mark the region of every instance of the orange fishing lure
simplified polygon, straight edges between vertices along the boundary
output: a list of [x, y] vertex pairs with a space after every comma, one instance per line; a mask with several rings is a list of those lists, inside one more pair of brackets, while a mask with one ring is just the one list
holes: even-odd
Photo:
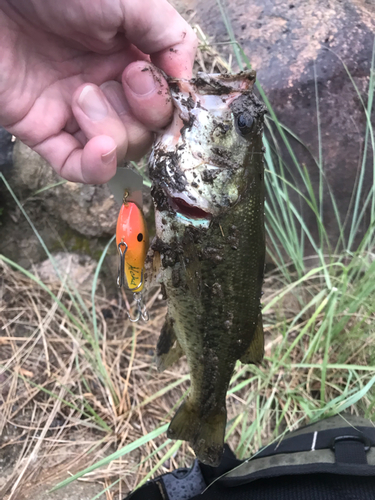
[[120, 210], [117, 222], [116, 235], [116, 242], [120, 255], [121, 263], [118, 281], [118, 285], [122, 287], [125, 282], [129, 290], [135, 292], [139, 292], [143, 289], [144, 283], [144, 266], [149, 244], [149, 238], [146, 223], [142, 212], [134, 202], [128, 202], [125, 200]]

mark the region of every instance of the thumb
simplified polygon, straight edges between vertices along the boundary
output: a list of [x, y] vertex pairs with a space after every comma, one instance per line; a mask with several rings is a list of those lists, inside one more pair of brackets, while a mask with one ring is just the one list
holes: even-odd
[[195, 54], [198, 43], [196, 35], [191, 27], [166, 0], [149, 0], [135, 1], [121, 0], [121, 6], [124, 14], [123, 20], [126, 37], [130, 41], [143, 52], [150, 55], [152, 62], [170, 76], [181, 78], [191, 78]]
[[125, 95], [133, 115], [150, 130], [156, 131], [166, 126], [171, 120], [173, 113], [173, 107], [170, 96], [168, 84], [159, 70], [151, 64], [144, 61], [138, 61], [128, 65], [123, 73], [122, 82]]

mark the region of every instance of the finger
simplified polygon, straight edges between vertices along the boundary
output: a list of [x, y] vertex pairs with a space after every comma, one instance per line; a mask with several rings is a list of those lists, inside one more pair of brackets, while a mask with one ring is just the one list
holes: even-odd
[[124, 125], [120, 118], [108, 101], [100, 88], [93, 84], [84, 84], [79, 87], [73, 95], [72, 102], [72, 110], [75, 117], [80, 128], [87, 138], [91, 139], [97, 136], [104, 135], [112, 138], [117, 148], [117, 156], [118, 160], [123, 160], [126, 154], [128, 143], [126, 130]]
[[79, 141], [83, 148], [86, 144], [87, 144], [88, 140], [84, 133], [80, 130], [79, 130], [71, 135]]
[[78, 124], [74, 116], [72, 114], [68, 119], [64, 128], [65, 131], [73, 135], [79, 131], [80, 129]]
[[123, 20], [126, 37], [143, 52], [151, 55], [151, 59], [154, 64], [162, 69], [170, 76], [182, 78], [191, 78], [195, 54], [198, 43], [195, 33], [188, 24], [166, 0], [143, 0], [139, 2], [120, 0], [123, 13]]
[[105, 83], [100, 87], [107, 99], [114, 109], [122, 121], [126, 129], [128, 141], [128, 147], [125, 159], [128, 160], [137, 160], [144, 156], [151, 147], [153, 141], [154, 135], [145, 125], [135, 118], [127, 101], [121, 83], [114, 81], [110, 81]]
[[122, 81], [125, 95], [134, 116], [149, 129], [156, 131], [166, 126], [171, 120], [173, 113], [173, 107], [169, 91], [168, 85], [161, 73], [152, 65], [143, 61], [138, 61], [128, 65], [124, 71]]
[[81, 143], [71, 135], [63, 131], [62, 132], [49, 138], [37, 145], [34, 149], [49, 162], [58, 174], [69, 181], [93, 184], [101, 184], [106, 182], [113, 177], [116, 171], [117, 162], [116, 153], [116, 145], [113, 139], [107, 136], [98, 136], [88, 141], [83, 150]]

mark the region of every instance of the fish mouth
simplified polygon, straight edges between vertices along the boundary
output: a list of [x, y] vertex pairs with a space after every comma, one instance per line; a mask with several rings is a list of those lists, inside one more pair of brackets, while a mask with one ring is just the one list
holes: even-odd
[[212, 214], [195, 205], [192, 204], [180, 197], [174, 196], [169, 196], [169, 202], [172, 209], [176, 212], [182, 215], [187, 218], [197, 220], [197, 219], [212, 220]]

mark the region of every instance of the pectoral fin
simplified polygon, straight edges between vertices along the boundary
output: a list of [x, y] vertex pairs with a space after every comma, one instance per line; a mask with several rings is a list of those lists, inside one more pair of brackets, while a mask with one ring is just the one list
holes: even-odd
[[184, 354], [182, 349], [178, 341], [175, 333], [173, 323], [175, 322], [167, 316], [159, 337], [156, 349], [156, 361], [157, 367], [160, 372], [164, 370], [175, 362]]
[[260, 312], [258, 319], [254, 335], [249, 347], [240, 359], [241, 362], [245, 364], [256, 364], [261, 362], [263, 358], [264, 352], [264, 336], [262, 320], [262, 315]]

